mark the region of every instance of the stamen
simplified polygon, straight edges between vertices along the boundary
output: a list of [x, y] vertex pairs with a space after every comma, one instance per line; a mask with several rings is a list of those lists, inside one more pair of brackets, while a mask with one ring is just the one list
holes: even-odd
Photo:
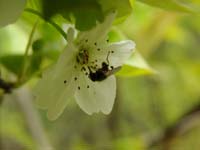
[[86, 71], [85, 67], [83, 67], [82, 66], [81, 71]]
[[76, 60], [78, 64], [80, 61], [78, 57], [76, 57]]

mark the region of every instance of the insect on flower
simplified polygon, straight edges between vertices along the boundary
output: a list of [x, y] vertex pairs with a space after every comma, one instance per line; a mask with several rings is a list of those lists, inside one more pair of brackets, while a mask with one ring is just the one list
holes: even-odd
[[35, 89], [36, 102], [38, 106], [44, 109], [47, 109], [47, 114], [49, 119], [54, 120], [63, 112], [69, 100], [74, 99], [81, 109], [89, 115], [100, 112], [107, 114], [111, 112], [114, 102], [116, 94], [116, 81], [114, 73], [120, 69], [123, 64], [130, 56], [132, 54], [135, 47], [135, 43], [131, 40], [127, 40], [119, 42], [111, 43], [106, 39], [108, 39], [107, 35], [114, 19], [117, 13], [111, 12], [105, 19], [103, 23], [98, 23], [95, 27], [90, 30], [81, 32], [75, 37], [75, 31], [72, 27], [68, 29], [67, 38], [67, 43], [66, 47], [61, 54], [57, 62], [46, 70], [43, 74], [41, 79], [36, 86]]
[[108, 57], [110, 53], [109, 51], [108, 53], [107, 60], [107, 64], [106, 62], [102, 62], [102, 67], [97, 70], [96, 70], [94, 73], [90, 67], [88, 67], [88, 68], [90, 72], [89, 74], [89, 78], [93, 81], [100, 81], [104, 80], [109, 76], [115, 73], [121, 69], [121, 66], [114, 68], [112, 65], [110, 68], [112, 69], [109, 69], [109, 65]]

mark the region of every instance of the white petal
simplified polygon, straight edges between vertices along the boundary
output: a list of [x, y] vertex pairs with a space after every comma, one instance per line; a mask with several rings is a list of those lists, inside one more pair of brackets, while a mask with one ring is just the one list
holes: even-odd
[[[108, 114], [111, 112], [114, 102], [116, 95], [116, 80], [114, 76], [111, 76], [104, 80], [99, 82], [92, 82], [87, 76], [83, 75], [82, 75], [78, 78], [81, 78], [81, 81], [79, 83], [80, 89], [77, 89], [75, 94], [75, 98], [77, 103], [83, 111], [90, 115], [93, 113], [99, 112], [100, 111], [104, 113], [104, 114]], [[89, 86], [89, 88], [86, 87]]]
[[[108, 57], [109, 63], [109, 65], [115, 67], [122, 66], [126, 60], [130, 57], [133, 52], [134, 52], [135, 44], [134, 42], [130, 40], [125, 40], [127, 41], [123, 41], [115, 43], [114, 43], [110, 45], [106, 48], [108, 52], [109, 50], [110, 52], [110, 53]], [[106, 51], [105, 49], [104, 51]]]
[[72, 43], [74, 41], [75, 35], [75, 31], [71, 26], [68, 30], [67, 35], [67, 39], [68, 43]]
[[[56, 99], [54, 99], [55, 102], [51, 103], [51, 106], [50, 104], [48, 108], [48, 112], [47, 114], [49, 119], [52, 120], [53, 120], [57, 119], [64, 110], [66, 106], [69, 101], [69, 100], [74, 99], [74, 93], [75, 83], [74, 85], [73, 80], [69, 81], [71, 83], [66, 83], [69, 85], [67, 85], [59, 91], [56, 95], [57, 95]], [[55, 84], [55, 88], [58, 88], [60, 87], [57, 87]], [[73, 79], [72, 77], [71, 79]]]
[[73, 45], [75, 44], [69, 42], [64, 50], [60, 56], [57, 63], [56, 64], [55, 70], [56, 68], [56, 74], [59, 75], [63, 73], [61, 72], [67, 72], [67, 68], [68, 69], [74, 68], [76, 61], [76, 57], [78, 50], [76, 46], [77, 45]]
[[75, 86], [74, 80], [73, 80], [77, 72], [77, 69], [75, 69], [76, 55], [76, 49], [74, 45], [70, 43], [69, 43], [66, 48], [61, 55], [57, 63], [46, 71], [44, 73], [42, 78], [38, 83], [36, 86], [35, 91], [36, 101], [37, 103], [41, 108], [48, 109], [48, 115], [49, 119], [53, 120], [57, 118], [62, 112], [66, 106], [68, 100], [73, 98], [74, 94], [74, 84]]
[[48, 82], [52, 80], [53, 76], [54, 66], [50, 66], [52, 67], [47, 68], [47, 70], [45, 70], [42, 76], [43, 76], [42, 79], [39, 80], [37, 84], [34, 88], [33, 91], [36, 98], [36, 103], [39, 107], [43, 109], [47, 109], [48, 107], [49, 102], [50, 102], [48, 98], [50, 95], [48, 94], [52, 91], [54, 91], [54, 87], [52, 86], [52, 82]]
[[[34, 93], [35, 91], [36, 100], [36, 104], [37, 102], [38, 106], [44, 109], [48, 109], [48, 118], [52, 120], [56, 119], [62, 112], [66, 106], [68, 101], [69, 100], [73, 98], [74, 94], [74, 81], [73, 79], [75, 75], [72, 73], [75, 71], [71, 70], [66, 70], [66, 72], [59, 75], [55, 75], [56, 73], [56, 69], [54, 65], [53, 67], [45, 72], [42, 78], [38, 83], [35, 88]], [[66, 80], [66, 84], [65, 82]]]
[[95, 25], [97, 26], [88, 31], [82, 32], [81, 31], [79, 35], [78, 36], [78, 41], [83, 41], [88, 40], [88, 43], [93, 44], [98, 41], [101, 41], [105, 39], [107, 35], [108, 31], [109, 32], [111, 25], [112, 27], [112, 22], [113, 22], [116, 15], [116, 12], [111, 12], [113, 13], [107, 14], [109, 15], [105, 18], [103, 23]]
[[90, 51], [90, 62], [95, 62], [93, 61], [97, 60], [96, 64], [100, 67], [102, 66], [102, 62], [108, 63], [110, 65], [108, 66], [113, 66], [115, 68], [123, 65], [131, 55], [134, 52], [135, 44], [134, 42], [130, 40], [126, 40], [126, 41], [117, 42], [117, 43], [106, 44], [102, 45], [99, 47], [100, 51], [99, 51], [96, 49]]

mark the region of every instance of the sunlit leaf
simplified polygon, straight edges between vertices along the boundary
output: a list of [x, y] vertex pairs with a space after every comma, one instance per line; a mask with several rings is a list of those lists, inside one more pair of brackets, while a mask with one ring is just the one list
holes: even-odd
[[115, 0], [113, 3], [113, 0], [98, 0], [98, 1], [101, 5], [102, 9], [104, 13], [105, 14], [110, 11], [117, 10], [117, 21], [123, 21], [132, 11], [132, 7], [131, 7], [133, 3], [133, 0], [132, 1], [126, 0]]
[[161, 0], [138, 0], [149, 5], [157, 7], [168, 10], [175, 11], [184, 12], [189, 13], [194, 12], [192, 9], [185, 4], [179, 1], [175, 0], [166, 0], [168, 1], [164, 0], [163, 1]]
[[1, 9], [0, 18], [0, 27], [5, 26], [14, 22], [15, 22], [22, 12], [25, 6], [26, 2], [26, 0], [0, 0], [0, 11]]
[[121, 70], [117, 73], [117, 75], [127, 77], [135, 76], [140, 75], [145, 75], [155, 73], [155, 72], [146, 62], [138, 52], [135, 52], [127, 61], [123, 66]]
[[129, 0], [132, 7], [134, 7], [134, 4], [135, 0]]

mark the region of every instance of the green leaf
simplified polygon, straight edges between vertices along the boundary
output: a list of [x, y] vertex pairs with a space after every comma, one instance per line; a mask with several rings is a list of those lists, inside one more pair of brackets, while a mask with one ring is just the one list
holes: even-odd
[[129, 77], [135, 76], [142, 75], [152, 74], [156, 72], [146, 63], [146, 62], [138, 52], [135, 52], [125, 63], [122, 67], [122, 68], [119, 72], [118, 71], [116, 75], [120, 76]]
[[173, 11], [177, 11], [181, 12], [190, 13], [195, 12], [192, 9], [183, 3], [177, 0], [139, 0], [139, 1], [147, 4], [153, 6], [168, 10]]
[[78, 10], [74, 12], [74, 17], [76, 18], [75, 25], [76, 28], [82, 31], [87, 30], [91, 28], [96, 25], [96, 22], [97, 20], [102, 21], [103, 19], [103, 15], [101, 11], [100, 12], [100, 8], [96, 7], [92, 7], [90, 8], [81, 8], [84, 10], [78, 9]]
[[116, 10], [117, 10], [117, 21], [121, 21], [120, 22], [124, 20], [132, 11], [132, 8], [133, 0], [129, 1], [130, 0], [114, 0], [116, 1], [110, 0], [98, 0], [98, 1], [100, 4], [104, 13], [105, 14], [111, 11]]
[[91, 28], [96, 25], [96, 22], [102, 22], [107, 13], [114, 10], [117, 10], [118, 14], [117, 15], [116, 23], [123, 21], [132, 11], [132, 7], [134, 0], [115, 0], [113, 3], [113, 0], [64, 0], [60, 0], [56, 1], [56, 6], [54, 0], [42, 0], [43, 14], [46, 19], [49, 19], [58, 14], [63, 16], [65, 19], [71, 23], [74, 23], [77, 29], [81, 30], [81, 31], [90, 29]]
[[6, 55], [8, 56], [4, 56], [0, 57], [0, 63], [10, 71], [13, 73], [18, 74], [22, 71], [23, 59], [24, 59], [23, 55]]
[[56, 1], [56, 6], [54, 0], [44, 0], [42, 1], [43, 5], [43, 15], [44, 15], [46, 19], [48, 19], [57, 14], [59, 14], [63, 16], [64, 18], [72, 23], [75, 23], [76, 28], [80, 30], [87, 30], [91, 28], [95, 25], [97, 20], [99, 21], [103, 21], [103, 14], [100, 5], [98, 4], [96, 0], [60, 0]]
[[26, 0], [0, 0], [0, 11], [1, 9], [0, 18], [0, 27], [5, 26], [14, 22], [15, 22], [22, 12], [25, 6], [26, 2]]
[[132, 7], [133, 9], [135, 1], [135, 0], [129, 0]]
[[[21, 74], [24, 63], [24, 55], [16, 54], [14, 55], [9, 55], [0, 57], [0, 63], [10, 71], [15, 74], [18, 75], [20, 75]], [[29, 66], [26, 76], [26, 78], [28, 78], [32, 75], [33, 75], [34, 72], [38, 71], [38, 70], [40, 66], [41, 61], [41, 57], [40, 54], [33, 54], [32, 56], [28, 56], [30, 57], [29, 60], [30, 65]]]
[[126, 39], [126, 36], [118, 29], [120, 28], [114, 27], [113, 26], [108, 34], [110, 43], [111, 42], [118, 42]]
[[44, 49], [44, 47], [45, 41], [42, 39], [37, 39], [37, 40], [33, 42], [32, 47], [33, 52], [35, 53], [39, 52]]

